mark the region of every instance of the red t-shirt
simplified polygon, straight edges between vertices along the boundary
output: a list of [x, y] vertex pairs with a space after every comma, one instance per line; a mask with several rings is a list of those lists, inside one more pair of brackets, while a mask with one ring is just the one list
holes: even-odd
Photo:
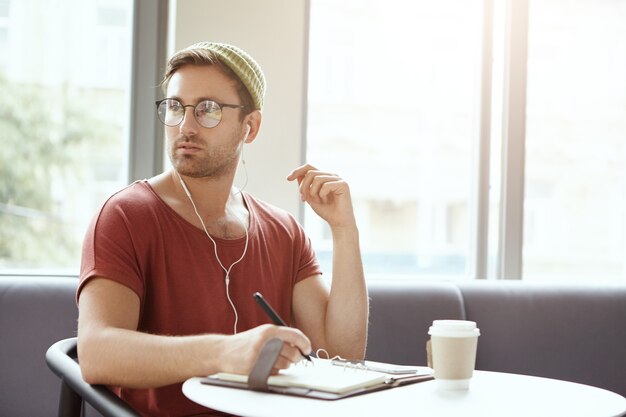
[[[226, 297], [225, 274], [216, 259], [213, 244], [203, 231], [182, 218], [157, 195], [146, 180], [132, 184], [110, 197], [93, 220], [85, 236], [77, 298], [87, 282], [94, 277], [104, 277], [125, 285], [136, 293], [140, 300], [139, 332], [166, 335], [188, 335], [208, 333], [233, 334], [234, 313]], [[245, 258], [231, 269], [229, 291], [238, 314], [237, 332], [241, 332], [271, 321], [253, 299], [253, 293], [259, 291], [282, 317], [289, 322], [292, 316], [292, 295], [295, 284], [305, 278], [322, 273], [309, 240], [295, 218], [285, 211], [258, 200], [244, 192], [243, 197], [249, 213], [249, 243]], [[152, 416], [173, 416], [210, 415], [206, 409], [183, 397], [180, 383], [155, 389], [114, 389], [116, 393], [140, 413]], [[213, 237], [217, 245], [217, 251], [222, 264], [227, 268], [240, 257], [244, 249], [245, 238], [226, 240]]]

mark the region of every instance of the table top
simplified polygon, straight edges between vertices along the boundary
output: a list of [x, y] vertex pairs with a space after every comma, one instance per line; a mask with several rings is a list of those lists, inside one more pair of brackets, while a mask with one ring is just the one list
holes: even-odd
[[306, 417], [359, 415], [365, 417], [391, 415], [397, 416], [420, 415], [432, 417], [489, 416], [527, 417], [558, 416], [567, 415], [571, 417], [616, 417], [626, 413], [626, 399], [613, 392], [590, 386], [552, 379], [512, 374], [482, 371], [475, 371], [468, 391], [444, 391], [437, 388], [436, 381], [428, 381], [353, 397], [330, 401], [200, 384], [200, 378], [192, 378], [183, 383], [183, 392], [189, 399], [207, 407], [245, 417], [275, 417], [290, 416]]

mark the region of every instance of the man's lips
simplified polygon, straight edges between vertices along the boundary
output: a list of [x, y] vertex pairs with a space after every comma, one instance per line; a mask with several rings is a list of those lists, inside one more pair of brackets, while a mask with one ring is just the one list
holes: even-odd
[[182, 142], [177, 145], [177, 150], [179, 150], [183, 152], [196, 152], [202, 150], [202, 148], [198, 145], [188, 142]]

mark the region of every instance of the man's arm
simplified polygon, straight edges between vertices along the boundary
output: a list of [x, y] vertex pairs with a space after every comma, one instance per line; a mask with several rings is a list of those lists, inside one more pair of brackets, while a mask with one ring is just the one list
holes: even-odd
[[298, 180], [302, 200], [307, 202], [319, 216], [329, 223], [333, 238], [333, 271], [330, 292], [319, 275], [301, 281], [295, 286], [293, 304], [295, 323], [311, 340], [315, 349], [325, 348], [331, 356], [338, 355], [348, 359], [360, 359], [364, 358], [367, 339], [368, 313], [368, 298], [360, 251], [358, 230], [355, 219], [348, 184], [336, 175], [319, 171], [308, 164], [293, 171], [287, 179]]
[[282, 369], [301, 359], [298, 349], [307, 354], [311, 349], [309, 340], [297, 329], [265, 325], [234, 335], [163, 336], [148, 334], [137, 331], [139, 312], [139, 299], [132, 290], [109, 279], [93, 278], [81, 291], [79, 302], [78, 343], [79, 360], [83, 377], [87, 383], [139, 388], [156, 387], [181, 382], [192, 376], [204, 376], [219, 372], [249, 374], [260, 351], [267, 340], [276, 336], [285, 342], [275, 368]]

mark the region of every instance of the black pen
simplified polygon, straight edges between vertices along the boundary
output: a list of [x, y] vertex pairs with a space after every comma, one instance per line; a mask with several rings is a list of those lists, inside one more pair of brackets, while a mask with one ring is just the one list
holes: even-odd
[[[261, 293], [257, 292], [253, 294], [253, 296], [257, 303], [261, 306], [264, 311], [270, 318], [275, 325], [288, 327], [284, 321], [269, 304], [263, 297]], [[310, 355], [305, 354], [298, 348], [302, 356], [309, 361], [312, 362]]]

